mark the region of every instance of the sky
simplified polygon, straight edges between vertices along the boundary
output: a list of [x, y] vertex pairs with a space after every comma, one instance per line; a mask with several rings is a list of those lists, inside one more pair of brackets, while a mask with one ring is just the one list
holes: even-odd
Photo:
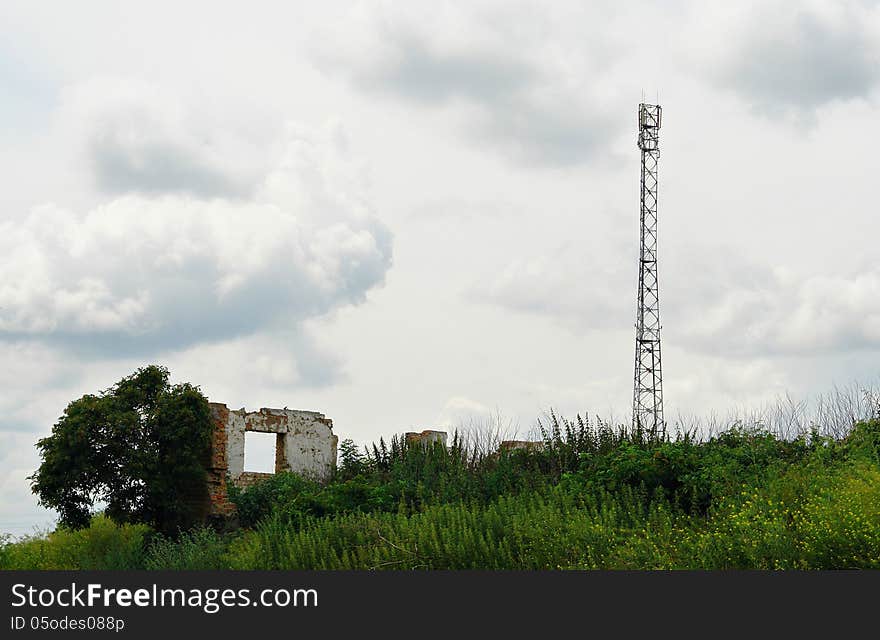
[[660, 102], [664, 111], [660, 135], [659, 258], [666, 419], [760, 405], [787, 394], [797, 398], [880, 377], [880, 270], [876, 258], [876, 123], [880, 117], [880, 7], [877, 2], [562, 2], [242, 2], [56, 3], [13, 0], [0, 4], [0, 165], [4, 174], [0, 208], [0, 530], [21, 534], [51, 524], [54, 514], [38, 506], [26, 479], [40, 463], [33, 443], [48, 434], [70, 400], [105, 389], [143, 365], [160, 364], [230, 408], [286, 407], [320, 411], [332, 419], [336, 435], [363, 443], [405, 431], [501, 421], [524, 434], [551, 408], [564, 415], [591, 414], [625, 423], [631, 410], [638, 245], [639, 163], [636, 135], [638, 102]]

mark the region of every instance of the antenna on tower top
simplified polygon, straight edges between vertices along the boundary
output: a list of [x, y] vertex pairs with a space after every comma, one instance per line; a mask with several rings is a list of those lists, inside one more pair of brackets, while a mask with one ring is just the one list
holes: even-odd
[[638, 145], [641, 152], [640, 237], [640, 249], [633, 402], [633, 428], [638, 429], [647, 429], [653, 438], [662, 438], [666, 435], [663, 415], [662, 378], [660, 336], [659, 287], [657, 266], [658, 232], [657, 226], [658, 216], [657, 206], [658, 188], [659, 132], [662, 119], [662, 111], [659, 104], [647, 104], [643, 101], [639, 106], [639, 122]]

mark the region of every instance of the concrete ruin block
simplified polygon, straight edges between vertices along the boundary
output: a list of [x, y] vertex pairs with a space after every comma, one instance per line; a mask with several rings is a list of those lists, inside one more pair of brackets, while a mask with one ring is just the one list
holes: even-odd
[[409, 432], [405, 433], [405, 442], [410, 445], [415, 444], [420, 444], [424, 446], [432, 445], [435, 442], [440, 442], [445, 448], [447, 441], [447, 434], [445, 431], [425, 430], [419, 433], [415, 432]]
[[227, 475], [238, 487], [247, 488], [273, 474], [244, 472], [245, 433], [250, 431], [276, 434], [275, 472], [290, 471], [319, 480], [328, 480], [336, 467], [338, 437], [332, 433], [332, 421], [319, 412], [284, 409], [262, 408], [258, 411], [249, 412], [245, 409], [231, 410], [223, 403], [210, 403], [214, 428], [212, 443], [211, 463], [208, 480], [212, 515], [229, 515], [234, 509], [226, 497], [226, 481]]
[[517, 450], [532, 451], [542, 451], [545, 447], [545, 443], [542, 441], [532, 441], [510, 440], [501, 442], [499, 446], [499, 452], [508, 452]]

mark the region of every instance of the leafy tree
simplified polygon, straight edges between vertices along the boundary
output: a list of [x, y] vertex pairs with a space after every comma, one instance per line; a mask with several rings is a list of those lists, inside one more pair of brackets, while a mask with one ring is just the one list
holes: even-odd
[[360, 452], [358, 447], [352, 439], [346, 439], [341, 442], [339, 447], [340, 465], [340, 477], [343, 479], [350, 479], [365, 471], [367, 466], [364, 455]]
[[73, 528], [88, 526], [94, 502], [106, 502], [105, 514], [116, 521], [145, 523], [163, 532], [172, 533], [190, 526], [197, 520], [205, 489], [206, 465], [210, 457], [211, 419], [207, 400], [197, 387], [187, 383], [170, 386], [168, 369], [153, 365], [139, 369], [99, 395], [85, 395], [69, 404], [49, 436], [37, 442], [43, 463], [29, 479], [40, 503], [59, 512], [61, 524]]

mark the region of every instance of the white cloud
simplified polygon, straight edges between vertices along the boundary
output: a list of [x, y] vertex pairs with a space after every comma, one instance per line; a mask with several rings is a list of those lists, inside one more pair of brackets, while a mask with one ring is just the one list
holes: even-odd
[[451, 397], [446, 401], [436, 422], [437, 425], [450, 430], [460, 427], [465, 424], [486, 420], [491, 417], [493, 410], [489, 407], [466, 396], [461, 395]]
[[706, 352], [725, 353], [743, 356], [800, 355], [816, 355], [832, 352], [843, 353], [851, 351], [880, 349], [880, 272], [875, 270], [849, 275], [799, 275], [784, 269], [764, 267], [761, 281], [748, 284], [732, 278], [721, 287], [716, 280], [716, 291], [703, 298], [696, 289], [694, 299], [675, 317], [685, 321], [680, 335], [686, 336], [686, 346]]
[[159, 85], [111, 78], [96, 78], [69, 88], [63, 92], [60, 121], [80, 139], [80, 144], [96, 185], [105, 193], [185, 194], [203, 198], [224, 197], [246, 197], [253, 194], [268, 169], [271, 152], [275, 150], [258, 127], [234, 121], [213, 122], [206, 108], [196, 109]]
[[849, 0], [842, 2], [768, 2], [741, 4], [708, 16], [711, 27], [703, 24], [701, 28], [715, 36], [714, 52], [702, 61], [707, 77], [716, 85], [732, 89], [759, 111], [775, 115], [791, 111], [803, 115], [834, 101], [842, 101], [868, 97], [880, 81], [880, 13], [874, 3]]
[[[739, 258], [723, 247], [705, 247], [688, 255], [673, 255], [661, 268], [661, 315], [666, 339], [685, 349], [701, 353], [747, 357], [779, 355], [817, 355], [825, 353], [880, 349], [880, 271], [873, 269], [846, 274], [805, 274], [789, 268], [775, 267], [761, 261]], [[631, 268], [625, 254], [608, 255], [587, 254], [580, 248], [569, 244], [552, 254], [512, 260], [496, 279], [471, 292], [470, 297], [493, 303], [511, 311], [548, 316], [577, 333], [630, 327], [635, 317], [636, 268], [634, 255]]]
[[[344, 305], [362, 303], [368, 290], [382, 284], [391, 262], [391, 233], [377, 220], [365, 195], [359, 168], [348, 159], [345, 141], [338, 126], [318, 133], [290, 125], [285, 133], [283, 151], [247, 199], [218, 197], [224, 189], [211, 193], [182, 193], [178, 186], [195, 184], [189, 172], [175, 173], [182, 165], [175, 157], [190, 157], [184, 162], [196, 167], [198, 150], [186, 156], [191, 143], [183, 129], [163, 128], [164, 114], [150, 103], [141, 104], [136, 118], [131, 118], [127, 101], [115, 112], [113, 99], [103, 108], [109, 115], [90, 121], [89, 139], [111, 140], [131, 183], [123, 193], [81, 215], [53, 204], [36, 207], [26, 218], [0, 224], [0, 337], [41, 339], [84, 350], [118, 353], [177, 348], [251, 333], [278, 323], [288, 327]], [[167, 181], [155, 181], [157, 167], [171, 166]]]
[[429, 7], [395, 6], [393, 10], [379, 5], [354, 13], [328, 34], [323, 34], [315, 50], [320, 67], [347, 75], [355, 86], [366, 93], [382, 92], [422, 107], [445, 108], [455, 113], [467, 138], [497, 151], [519, 164], [561, 166], [580, 164], [609, 151], [610, 142], [622, 131], [614, 114], [619, 105], [619, 85], [607, 77], [613, 55], [624, 49], [621, 42], [597, 30], [585, 41], [574, 25], [610, 18], [604, 7], [571, 7], [547, 13], [528, 3], [491, 3], [463, 6]]
[[263, 404], [259, 406], [283, 406], [292, 402], [291, 395], [294, 389], [300, 394], [304, 389], [322, 387], [345, 382], [344, 358], [315, 337], [307, 324], [291, 330], [266, 332], [209, 344], [197, 345], [183, 351], [168, 354], [162, 358], [178, 380], [188, 380], [202, 385], [203, 391], [210, 398], [237, 406], [247, 402]]

